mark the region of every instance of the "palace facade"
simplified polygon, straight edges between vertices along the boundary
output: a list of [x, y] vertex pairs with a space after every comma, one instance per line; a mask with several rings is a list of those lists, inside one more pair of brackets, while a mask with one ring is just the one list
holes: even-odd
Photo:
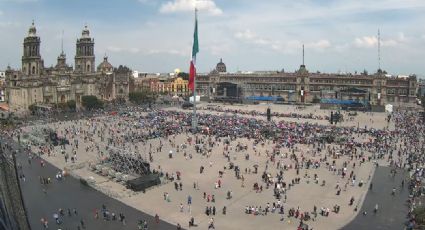
[[34, 23], [32, 23], [27, 35], [24, 39], [23, 48], [22, 64], [20, 70], [16, 70], [8, 66], [5, 72], [6, 81], [5, 88], [5, 100], [9, 105], [11, 111], [27, 110], [30, 105], [44, 105], [65, 103], [69, 101], [74, 100], [79, 107], [80, 105], [82, 96], [93, 95], [102, 100], [109, 101], [117, 99], [126, 99], [128, 96], [132, 74], [131, 70], [125, 67], [114, 68], [108, 61], [106, 55], [102, 61], [96, 68], [94, 50], [94, 39], [90, 37], [90, 32], [86, 25], [83, 30], [81, 37], [77, 39], [76, 45], [75, 68], [67, 64], [65, 53], [62, 51], [58, 57], [56, 65], [48, 68], [44, 67], [44, 61], [40, 53], [40, 48], [41, 40], [37, 33]]
[[342, 74], [312, 73], [308, 71], [305, 65], [301, 65], [298, 71], [292, 73], [281, 71], [255, 72], [245, 72], [230, 73], [226, 72], [226, 65], [220, 60], [215, 69], [209, 74], [197, 74], [197, 85], [196, 89], [198, 94], [211, 98], [230, 96], [221, 87], [232, 84], [237, 86], [238, 97], [263, 96], [281, 96], [286, 102], [303, 103], [310, 103], [324, 98], [346, 100], [352, 100], [366, 102], [372, 105], [381, 106], [388, 104], [396, 106], [405, 106], [415, 105], [418, 87], [417, 77], [415, 75], [407, 76], [390, 76], [383, 71], [379, 70], [374, 74], [360, 73], [362, 74]]

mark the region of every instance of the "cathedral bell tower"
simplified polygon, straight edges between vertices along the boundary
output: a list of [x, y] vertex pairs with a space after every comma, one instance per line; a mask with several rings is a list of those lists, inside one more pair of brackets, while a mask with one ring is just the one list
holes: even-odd
[[36, 28], [34, 24], [34, 22], [32, 22], [32, 24], [28, 32], [28, 36], [24, 38], [23, 48], [22, 65], [22, 73], [27, 76], [40, 76], [43, 68], [43, 60], [41, 59], [40, 50], [40, 43], [41, 43], [40, 39], [41, 38], [36, 35]]
[[82, 32], [82, 37], [78, 39], [77, 40], [76, 47], [75, 66], [75, 70], [76, 72], [85, 73], [94, 73], [95, 71], [95, 66], [94, 45], [94, 39], [90, 38], [90, 32], [87, 27], [86, 25]]

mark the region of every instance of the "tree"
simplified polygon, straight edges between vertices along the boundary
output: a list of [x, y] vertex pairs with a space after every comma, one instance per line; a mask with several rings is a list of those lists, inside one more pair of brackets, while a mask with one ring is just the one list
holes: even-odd
[[179, 72], [177, 76], [182, 78], [184, 80], [189, 80], [189, 74], [184, 72]]
[[156, 99], [156, 94], [149, 90], [142, 90], [140, 91], [130, 92], [129, 95], [129, 100], [134, 103], [136, 104], [151, 103], [155, 101]]
[[132, 70], [126, 66], [121, 65], [120, 64], [118, 68], [114, 68], [114, 72], [117, 73], [123, 74], [132, 73]]
[[36, 110], [36, 105], [35, 104], [31, 104], [28, 108], [30, 111], [32, 115], [34, 115]]
[[101, 101], [95, 96], [89, 95], [91, 96], [83, 96], [82, 99], [82, 104], [85, 108], [90, 110], [94, 109], [98, 109], [103, 108], [103, 102]]
[[74, 111], [76, 110], [76, 101], [75, 100], [71, 100], [66, 103], [69, 110]]
[[418, 207], [413, 210], [413, 215], [415, 216], [415, 220], [418, 226], [424, 226], [425, 224], [425, 207]]
[[67, 103], [57, 103], [55, 108], [64, 110], [68, 108]]
[[315, 95], [312, 101], [312, 103], [320, 103], [320, 99], [316, 96], [318, 95]]

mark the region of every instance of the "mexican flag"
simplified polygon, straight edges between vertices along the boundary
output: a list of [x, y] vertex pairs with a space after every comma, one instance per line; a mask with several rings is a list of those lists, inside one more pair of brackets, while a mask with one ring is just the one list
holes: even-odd
[[197, 15], [197, 11], [195, 11], [195, 23], [194, 36], [191, 61], [190, 63], [189, 80], [189, 89], [193, 91], [192, 92], [194, 91], [194, 87], [196, 72], [196, 55], [199, 51], [198, 38], [198, 30]]

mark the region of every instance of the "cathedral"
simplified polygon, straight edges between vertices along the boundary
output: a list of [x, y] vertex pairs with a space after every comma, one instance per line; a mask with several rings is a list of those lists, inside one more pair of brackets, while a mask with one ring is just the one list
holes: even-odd
[[132, 80], [132, 71], [126, 67], [114, 68], [108, 61], [106, 55], [96, 69], [94, 50], [94, 39], [90, 37], [90, 32], [86, 25], [83, 30], [81, 37], [77, 39], [76, 44], [75, 65], [74, 67], [67, 64], [65, 54], [62, 50], [57, 59], [57, 65], [50, 67], [44, 67], [44, 62], [40, 53], [40, 48], [41, 40], [37, 33], [34, 22], [29, 29], [27, 37], [24, 37], [22, 63], [21, 70], [15, 70], [8, 66], [6, 72], [6, 90], [5, 99], [9, 106], [11, 112], [27, 110], [30, 105], [54, 105], [67, 103], [69, 101], [75, 101], [77, 106], [81, 106], [81, 97], [89, 95], [93, 95], [104, 101], [125, 100], [128, 98], [129, 91]]

